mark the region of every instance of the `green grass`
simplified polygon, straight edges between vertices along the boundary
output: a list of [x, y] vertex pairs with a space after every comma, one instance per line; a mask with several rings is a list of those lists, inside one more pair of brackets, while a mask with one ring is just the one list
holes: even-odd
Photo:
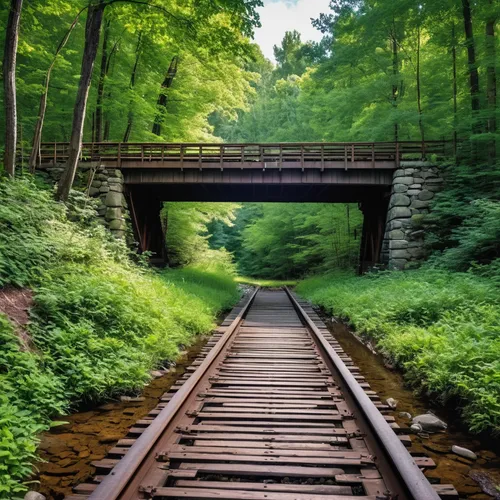
[[296, 280], [273, 280], [252, 278], [250, 277], [239, 276], [235, 278], [235, 282], [242, 284], [272, 288], [277, 288], [285, 286], [295, 286], [298, 281]]
[[337, 316], [348, 320], [359, 333], [375, 340], [379, 349], [405, 371], [407, 381], [417, 390], [438, 398], [444, 403], [451, 399], [459, 404], [470, 430], [477, 432], [487, 430], [500, 433], [500, 292], [494, 282], [471, 274], [424, 269], [408, 272], [383, 273], [357, 277], [346, 274], [334, 274], [307, 279], [298, 285], [297, 290], [299, 294]]
[[212, 329], [219, 312], [230, 307], [239, 299], [237, 284], [222, 272], [191, 269], [156, 272], [136, 263], [123, 242], [117, 241], [95, 222], [95, 212], [84, 200], [74, 200], [68, 217], [65, 206], [54, 201], [50, 192], [21, 179], [14, 181], [0, 181], [0, 286], [9, 285], [32, 288], [35, 301], [28, 330], [34, 345], [33, 352], [23, 351], [13, 327], [5, 317], [0, 316], [0, 487], [0, 499], [20, 498], [25, 487], [21, 482], [29, 473], [35, 456], [38, 432], [49, 428], [51, 418], [66, 412], [82, 401], [98, 401], [124, 392], [139, 390], [149, 381], [151, 369], [175, 359], [180, 349], [194, 342], [197, 336]]

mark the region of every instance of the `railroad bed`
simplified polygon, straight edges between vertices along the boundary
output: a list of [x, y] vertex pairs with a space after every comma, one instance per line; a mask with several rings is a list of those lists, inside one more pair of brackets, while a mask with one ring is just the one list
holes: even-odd
[[131, 429], [128, 437], [118, 442], [107, 458], [93, 463], [97, 470], [94, 482], [77, 486], [69, 500], [89, 498], [95, 500], [152, 498], [157, 499], [282, 500], [417, 499], [459, 498], [451, 485], [430, 485], [421, 471], [436, 466], [428, 457], [412, 457], [405, 447], [410, 445], [410, 440], [388, 414], [389, 408], [383, 405], [312, 308], [286, 290], [273, 291], [257, 289], [242, 300], [212, 337], [202, 353], [181, 381], [163, 396], [161, 404]]

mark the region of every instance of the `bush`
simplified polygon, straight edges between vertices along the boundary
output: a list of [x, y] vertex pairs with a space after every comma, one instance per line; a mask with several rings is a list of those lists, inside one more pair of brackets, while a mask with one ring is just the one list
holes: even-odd
[[300, 294], [333, 314], [347, 319], [358, 332], [375, 339], [381, 351], [406, 371], [406, 380], [419, 391], [438, 396], [443, 403], [452, 398], [461, 402], [464, 418], [472, 432], [489, 429], [500, 433], [500, 299], [498, 287], [493, 281], [468, 273], [459, 273], [425, 268], [417, 271], [373, 274], [361, 277], [343, 274], [337, 274], [311, 278], [299, 284], [298, 290]]
[[239, 297], [236, 284], [217, 269], [186, 269], [159, 273], [135, 264], [125, 244], [109, 235], [97, 222], [91, 205], [77, 196], [68, 207], [54, 201], [50, 191], [37, 187], [29, 181], [21, 179], [0, 182], [0, 285], [30, 286], [35, 293], [29, 328], [35, 352], [23, 351], [9, 322], [0, 316], [0, 380], [2, 391], [0, 402], [0, 498], [12, 498], [24, 489], [19, 482], [31, 471], [30, 464], [36, 455], [36, 434], [49, 427], [51, 417], [59, 415], [83, 401], [98, 400], [127, 391], [140, 389], [150, 379], [149, 370], [175, 359], [180, 348], [192, 343], [198, 334], [210, 331], [219, 312], [235, 303]]

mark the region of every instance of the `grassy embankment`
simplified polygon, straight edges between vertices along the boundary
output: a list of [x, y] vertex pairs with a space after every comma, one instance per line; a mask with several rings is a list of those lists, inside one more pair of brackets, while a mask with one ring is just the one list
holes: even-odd
[[464, 420], [473, 432], [486, 431], [500, 432], [500, 297], [498, 283], [467, 273], [423, 269], [409, 272], [382, 273], [360, 277], [344, 274], [335, 274], [310, 278], [299, 284], [298, 293], [334, 315], [348, 320], [357, 332], [375, 340], [381, 352], [405, 371], [408, 383], [415, 388], [443, 402], [454, 400], [462, 408]]
[[235, 303], [239, 297], [237, 286], [231, 277], [198, 269], [186, 269], [156, 273], [134, 262], [124, 243], [114, 240], [95, 220], [94, 211], [83, 203], [73, 203], [68, 217], [66, 207], [54, 201], [50, 192], [23, 180], [0, 182], [0, 287], [6, 292], [12, 287], [31, 289], [35, 296], [26, 335], [4, 315], [0, 314], [0, 463], [0, 498], [20, 498], [25, 487], [19, 482], [30, 474], [32, 463], [36, 458], [37, 434], [48, 428], [52, 417], [63, 414], [82, 401], [99, 400], [127, 391], [138, 390], [150, 379], [150, 370], [176, 358], [179, 348], [192, 343], [197, 335], [211, 330], [217, 313]]

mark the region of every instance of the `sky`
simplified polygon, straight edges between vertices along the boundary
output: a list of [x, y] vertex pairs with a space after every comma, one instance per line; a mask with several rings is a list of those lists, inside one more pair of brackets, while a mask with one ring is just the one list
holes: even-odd
[[318, 17], [321, 12], [325, 13], [329, 12], [329, 0], [264, 0], [264, 6], [259, 9], [262, 27], [255, 30], [255, 40], [260, 46], [265, 56], [274, 62], [273, 45], [280, 45], [286, 31], [291, 31], [295, 29], [301, 33], [303, 41], [313, 40], [318, 42], [322, 37], [321, 33], [312, 27], [310, 19]]

